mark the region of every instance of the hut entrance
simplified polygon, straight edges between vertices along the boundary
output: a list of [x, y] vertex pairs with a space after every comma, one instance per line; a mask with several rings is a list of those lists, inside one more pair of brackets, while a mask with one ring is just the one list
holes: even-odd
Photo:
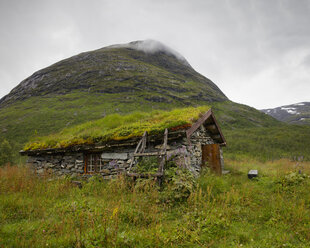
[[210, 169], [218, 174], [222, 174], [221, 162], [220, 153], [220, 148], [219, 144], [210, 144], [206, 145], [202, 145], [202, 167], [206, 166], [206, 163]]

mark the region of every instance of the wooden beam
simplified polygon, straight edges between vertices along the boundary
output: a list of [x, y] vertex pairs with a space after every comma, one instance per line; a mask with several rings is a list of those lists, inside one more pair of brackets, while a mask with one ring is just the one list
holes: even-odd
[[203, 115], [197, 122], [193, 124], [191, 128], [186, 131], [187, 139], [189, 140], [191, 135], [208, 119], [211, 115], [212, 113], [211, 109]]
[[212, 111], [211, 114], [213, 118], [214, 122], [217, 127], [218, 130], [221, 137], [222, 143], [221, 145], [226, 146], [226, 141], [224, 136], [219, 125], [218, 124], [218, 123]]
[[[166, 154], [167, 147], [168, 137], [168, 129], [165, 129], [164, 137], [164, 141], [163, 148], [161, 152], [162, 153]], [[164, 174], [164, 166], [166, 162], [166, 156], [162, 156], [159, 166], [158, 171], [158, 173], [160, 173]], [[161, 185], [161, 182], [160, 183]]]
[[166, 155], [166, 151], [165, 153], [163, 152], [153, 152], [151, 153], [137, 153], [133, 154], [134, 157], [138, 157], [149, 156], [161, 156]]
[[145, 151], [146, 145], [147, 136], [147, 132], [145, 131], [142, 137], [142, 145], [140, 151], [139, 149], [139, 153], [143, 153]]
[[[141, 145], [143, 141], [143, 137], [139, 142], [136, 148], [134, 153], [137, 153], [139, 149], [139, 148]], [[129, 172], [130, 172], [134, 162], [135, 158], [133, 157], [129, 167]]]

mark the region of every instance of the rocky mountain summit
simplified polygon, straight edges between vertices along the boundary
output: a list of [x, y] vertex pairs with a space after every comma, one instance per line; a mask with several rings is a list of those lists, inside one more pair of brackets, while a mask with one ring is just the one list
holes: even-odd
[[222, 92], [214, 83], [194, 70], [182, 55], [170, 48], [157, 41], [149, 40], [144, 41], [137, 41], [126, 44], [114, 45], [89, 52], [85, 52], [67, 59], [61, 61], [37, 72], [23, 81], [6, 96], [0, 100], [0, 109], [19, 100], [25, 100], [35, 96], [63, 95], [76, 90], [87, 92], [90, 94], [104, 94], [141, 93], [145, 94], [145, 100], [152, 102], [170, 102], [176, 100], [188, 105], [191, 100], [208, 101], [210, 102], [228, 100]]
[[310, 125], [310, 102], [301, 102], [299, 103], [282, 106], [276, 108], [266, 109], [260, 110], [263, 112], [277, 119], [278, 120], [292, 124], [305, 124]]

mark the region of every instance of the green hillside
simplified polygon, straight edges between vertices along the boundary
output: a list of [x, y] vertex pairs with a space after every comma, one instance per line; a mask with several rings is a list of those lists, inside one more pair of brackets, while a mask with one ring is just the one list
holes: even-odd
[[198, 106], [208, 104], [208, 102], [223, 101], [228, 99], [214, 83], [194, 70], [185, 59], [169, 48], [157, 42], [158, 50], [147, 53], [138, 49], [139, 45], [149, 45], [147, 40], [118, 46], [108, 47], [80, 54], [64, 60], [39, 71], [23, 81], [6, 96], [0, 100], [0, 138], [5, 138], [14, 144], [15, 149], [19, 150], [31, 137], [43, 136], [60, 131], [66, 127], [102, 118], [106, 115], [114, 113], [124, 114], [135, 111], [147, 112], [157, 109], [163, 109], [170, 110], [176, 107]]
[[[253, 136], [241, 135], [246, 129], [251, 128], [259, 135], [262, 129], [267, 134], [270, 127], [280, 127], [287, 132], [291, 132], [289, 126], [251, 107], [230, 101], [214, 83], [194, 70], [183, 57], [160, 43], [157, 50], [149, 52], [139, 49], [139, 45], [148, 45], [146, 41], [140, 41], [122, 45], [108, 47], [93, 51], [80, 54], [59, 62], [35, 73], [23, 81], [9, 94], [0, 100], [0, 139], [6, 139], [12, 144], [16, 156], [28, 141], [59, 132], [66, 128], [73, 127], [77, 125], [102, 119], [103, 117], [113, 114], [123, 115], [137, 111], [150, 113], [154, 110], [171, 110], [176, 108], [193, 107], [208, 105], [212, 108], [228, 140], [228, 145], [226, 153], [240, 153], [234, 145], [247, 139], [248, 143], [259, 145]], [[288, 154], [292, 157], [300, 147], [298, 139], [291, 139], [290, 143], [294, 148], [291, 153], [285, 152], [280, 154]], [[293, 131], [308, 134], [308, 128]], [[273, 139], [273, 133], [269, 133], [268, 138]], [[307, 151], [304, 146], [302, 153]]]

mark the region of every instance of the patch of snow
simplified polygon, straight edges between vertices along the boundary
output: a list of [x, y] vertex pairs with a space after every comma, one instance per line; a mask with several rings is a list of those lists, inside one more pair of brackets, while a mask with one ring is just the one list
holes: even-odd
[[282, 110], [295, 110], [297, 108], [291, 107], [281, 107]]
[[303, 103], [298, 103], [293, 105], [300, 106], [306, 105]]
[[307, 118], [300, 118], [300, 121], [302, 121], [306, 119]]
[[288, 110], [286, 111], [290, 114], [296, 114], [298, 112], [293, 110], [292, 110]]
[[268, 114], [271, 110], [267, 110]]
[[298, 114], [298, 111], [297, 113], [296, 108], [292, 107], [281, 107], [281, 110], [284, 110], [288, 112], [286, 113], [293, 114]]

